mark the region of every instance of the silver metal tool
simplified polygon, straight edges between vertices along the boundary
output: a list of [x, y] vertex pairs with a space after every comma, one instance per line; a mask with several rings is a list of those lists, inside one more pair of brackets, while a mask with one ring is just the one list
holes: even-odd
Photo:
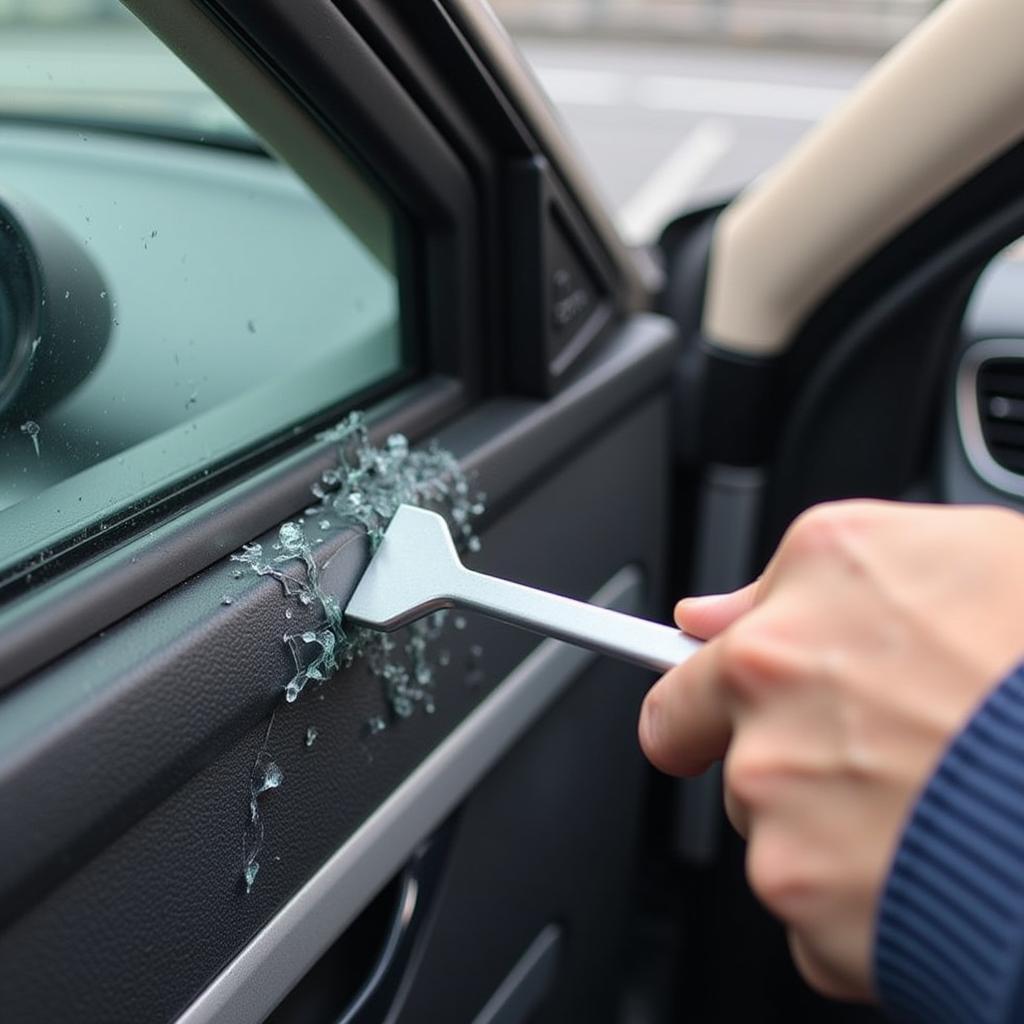
[[701, 642], [670, 627], [469, 570], [460, 562], [445, 519], [437, 513], [404, 504], [392, 519], [379, 548], [350, 599], [344, 615], [349, 620], [387, 633], [439, 609], [457, 607], [474, 610], [532, 631], [663, 672], [683, 661], [701, 647]]

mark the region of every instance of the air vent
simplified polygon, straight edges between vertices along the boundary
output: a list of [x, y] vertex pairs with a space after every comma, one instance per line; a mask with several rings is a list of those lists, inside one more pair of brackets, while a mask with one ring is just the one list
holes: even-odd
[[976, 378], [977, 401], [983, 438], [988, 451], [996, 463], [1016, 473], [1024, 474], [1024, 359], [1003, 359], [988, 359], [980, 365]]
[[974, 344], [964, 352], [957, 383], [957, 410], [962, 443], [971, 466], [986, 482], [1008, 493], [1024, 496], [1024, 339], [990, 339]]

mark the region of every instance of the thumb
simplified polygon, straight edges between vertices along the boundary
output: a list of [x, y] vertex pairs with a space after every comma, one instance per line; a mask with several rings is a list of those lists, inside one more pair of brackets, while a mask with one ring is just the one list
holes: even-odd
[[676, 605], [674, 613], [675, 622], [681, 630], [702, 639], [709, 639], [726, 628], [752, 608], [756, 601], [759, 579], [731, 593], [681, 599]]

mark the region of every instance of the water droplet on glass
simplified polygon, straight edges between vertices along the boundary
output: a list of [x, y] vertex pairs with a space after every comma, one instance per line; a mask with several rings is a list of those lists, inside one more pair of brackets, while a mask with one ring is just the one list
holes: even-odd
[[305, 742], [305, 746], [308, 748], [312, 747], [318, 736], [318, 729], [314, 726], [309, 726], [306, 731]]
[[32, 420], [27, 420], [20, 425], [20, 431], [31, 439], [37, 458], [40, 456], [40, 447], [39, 440], [40, 428], [38, 423]]
[[463, 616], [459, 615], [454, 618], [453, 623], [455, 629], [461, 631], [466, 629], [467, 624], [466, 620]]
[[222, 598], [221, 604], [225, 606], [229, 606], [233, 604], [233, 598], [227, 595]]

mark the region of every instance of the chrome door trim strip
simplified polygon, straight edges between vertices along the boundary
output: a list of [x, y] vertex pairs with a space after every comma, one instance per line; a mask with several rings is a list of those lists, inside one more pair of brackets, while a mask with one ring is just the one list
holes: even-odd
[[[554, 700], [559, 697], [596, 657], [594, 653], [547, 639], [525, 658], [463, 722], [455, 729], [322, 866], [179, 1017], [176, 1024], [259, 1024], [402, 866], [425, 837], [433, 832]], [[633, 614], [640, 610], [645, 580], [637, 567], [626, 566], [592, 596], [591, 602]]]

